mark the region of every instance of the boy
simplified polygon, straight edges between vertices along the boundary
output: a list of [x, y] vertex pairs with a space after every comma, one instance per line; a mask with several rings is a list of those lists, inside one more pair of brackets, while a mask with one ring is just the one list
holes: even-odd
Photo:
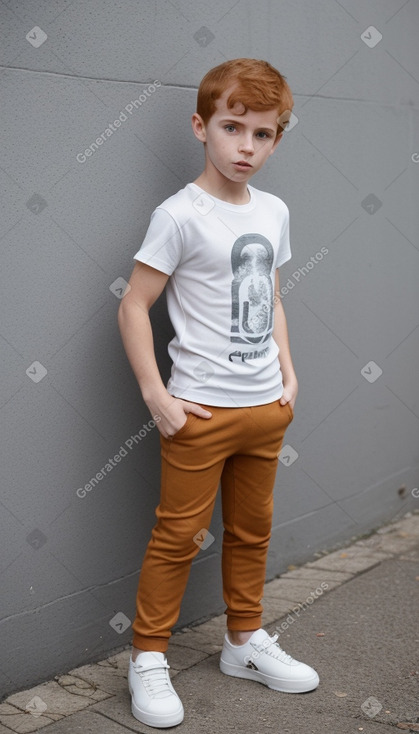
[[[200, 177], [156, 208], [129, 282], [131, 288], [121, 302], [118, 318], [125, 350], [151, 414], [160, 418], [157, 425], [161, 435], [161, 499], [156, 511], [157, 521], [143, 561], [137, 596], [137, 614], [133, 624], [133, 647], [128, 676], [134, 718], [153, 727], [172, 727], [183, 721], [183, 706], [170, 681], [165, 654], [172, 627], [176, 623], [191, 564], [210, 523], [218, 486], [221, 480], [224, 533], [222, 557], [223, 589], [228, 624], [219, 666], [224, 674], [258, 681], [275, 690], [298, 693], [315, 689], [320, 679], [312, 668], [289, 657], [260, 626], [267, 551], [270, 537], [277, 458], [285, 431], [292, 419], [298, 386], [289, 350], [286, 321], [279, 295], [279, 267], [290, 258], [288, 207], [278, 198], [249, 186], [248, 181], [276, 149], [293, 105], [292, 94], [283, 76], [267, 62], [241, 58], [221, 64], [207, 73], [198, 89], [197, 112], [192, 115], [193, 132], [205, 148], [205, 168]], [[155, 358], [148, 310], [166, 287], [168, 310], [176, 334], [168, 347], [173, 364], [167, 389], [162, 382]]]

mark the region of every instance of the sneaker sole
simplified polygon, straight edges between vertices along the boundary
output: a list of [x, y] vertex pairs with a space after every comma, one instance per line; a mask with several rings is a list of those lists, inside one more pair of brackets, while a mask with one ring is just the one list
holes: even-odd
[[221, 659], [220, 662], [220, 668], [221, 672], [229, 676], [241, 678], [258, 682], [276, 691], [288, 693], [302, 693], [314, 690], [319, 684], [319, 676], [316, 674], [307, 679], [298, 681], [278, 681], [278, 679], [267, 675], [259, 671], [228, 663]]
[[139, 708], [135, 703], [131, 687], [129, 685], [129, 690], [131, 697], [131, 711], [133, 716], [142, 723], [157, 728], [169, 728], [182, 723], [184, 716], [184, 710], [181, 701], [178, 711], [166, 715], [158, 714], [151, 714]]

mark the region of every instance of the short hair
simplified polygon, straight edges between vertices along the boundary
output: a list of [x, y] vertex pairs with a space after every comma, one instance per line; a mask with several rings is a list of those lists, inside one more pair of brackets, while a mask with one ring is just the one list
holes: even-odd
[[[216, 110], [216, 102], [229, 87], [234, 87], [227, 100], [227, 105], [230, 110], [239, 102], [244, 106], [244, 111], [238, 114], [245, 114], [247, 110], [261, 111], [277, 109], [279, 118], [285, 111], [291, 111], [294, 103], [291, 90], [284, 76], [267, 61], [247, 58], [240, 58], [227, 61], [209, 70], [200, 83], [197, 98], [197, 112], [206, 124], [212, 116]], [[277, 136], [282, 132], [288, 119], [279, 121]], [[284, 118], [290, 117], [284, 114]]]

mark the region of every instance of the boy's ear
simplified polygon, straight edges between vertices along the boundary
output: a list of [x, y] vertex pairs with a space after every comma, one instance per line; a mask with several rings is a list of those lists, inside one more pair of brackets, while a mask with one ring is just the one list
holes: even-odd
[[191, 118], [192, 128], [195, 136], [200, 142], [205, 143], [206, 141], [206, 134], [205, 125], [201, 117], [198, 113], [194, 113]]
[[274, 152], [280, 141], [283, 136], [283, 133], [280, 133], [276, 139], [270, 152], [270, 154], [271, 156]]

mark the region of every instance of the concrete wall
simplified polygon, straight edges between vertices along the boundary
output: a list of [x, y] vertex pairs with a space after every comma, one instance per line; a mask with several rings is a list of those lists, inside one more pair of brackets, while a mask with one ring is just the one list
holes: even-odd
[[[0, 292], [2, 373], [0, 388], [2, 497], [1, 502], [1, 690], [8, 693], [97, 658], [129, 642], [137, 578], [159, 496], [159, 449], [157, 428], [127, 449], [130, 440], [150, 419], [121, 346], [116, 317], [122, 288], [155, 206], [200, 174], [204, 153], [189, 128], [199, 80], [211, 66], [238, 56], [266, 58], [286, 75], [295, 95], [295, 124], [253, 184], [280, 195], [290, 207], [293, 258], [282, 270], [283, 295], [300, 389], [295, 419], [288, 432], [278, 474], [275, 517], [268, 572], [269, 577], [403, 513], [419, 501], [410, 491], [418, 486], [418, 205], [419, 149], [418, 2], [401, 0], [239, 1], [94, 0], [4, 0], [1, 9], [3, 30], [1, 88], [3, 120], [1, 177], [4, 218], [0, 236], [2, 280]], [[216, 541], [195, 559], [179, 626], [224, 610], [220, 584], [221, 515], [219, 503], [210, 529]], [[158, 357], [165, 377], [170, 368], [166, 347], [171, 331], [163, 298], [153, 309]], [[89, 158], [82, 153], [119, 117], [121, 122]], [[106, 465], [110, 466], [84, 498], [76, 493]], [[126, 110], [143, 93], [141, 107]]]

